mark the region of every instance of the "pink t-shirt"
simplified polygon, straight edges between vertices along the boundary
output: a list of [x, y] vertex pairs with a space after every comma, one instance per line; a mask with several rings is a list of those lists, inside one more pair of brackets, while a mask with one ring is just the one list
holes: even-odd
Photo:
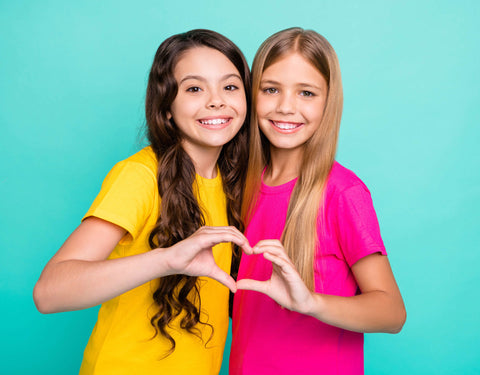
[[[339, 374], [344, 375], [363, 374], [363, 334], [349, 331], [328, 325], [312, 317], [284, 309], [266, 295], [257, 292], [240, 290], [235, 294], [233, 310], [233, 338], [230, 357], [230, 375], [259, 374], [265, 375], [272, 374]], [[315, 292], [343, 296], [352, 296], [358, 293], [358, 287], [350, 267], [361, 258], [376, 252], [386, 255], [369, 190], [354, 173], [335, 162], [330, 173], [326, 187], [324, 214], [323, 219], [319, 220], [319, 246], [315, 260]], [[279, 186], [269, 186], [262, 184], [257, 208], [245, 232], [252, 246], [262, 239], [280, 239], [284, 228], [289, 200], [297, 179]], [[260, 255], [242, 255], [238, 278], [250, 278], [260, 280], [269, 280], [273, 266]]]

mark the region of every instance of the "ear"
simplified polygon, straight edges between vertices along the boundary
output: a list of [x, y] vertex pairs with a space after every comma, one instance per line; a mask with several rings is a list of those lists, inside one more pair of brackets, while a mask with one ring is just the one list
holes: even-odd
[[167, 119], [170, 120], [172, 119], [172, 115], [170, 111], [167, 111], [166, 115], [167, 113]]

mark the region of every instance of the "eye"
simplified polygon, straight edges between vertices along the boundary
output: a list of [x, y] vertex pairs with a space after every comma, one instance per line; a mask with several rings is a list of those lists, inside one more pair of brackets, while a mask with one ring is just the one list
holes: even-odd
[[233, 91], [238, 90], [238, 87], [235, 85], [227, 85], [224, 89], [227, 91]]
[[315, 94], [309, 91], [305, 90], [301, 91], [300, 95], [303, 96], [307, 97], [311, 97], [315, 96]]
[[199, 87], [197, 86], [193, 86], [186, 89], [188, 90], [185, 91], [189, 92], [193, 92], [194, 93], [202, 91], [203, 90]]
[[267, 94], [273, 94], [278, 93], [278, 90], [276, 88], [272, 87], [268, 87], [268, 88], [263, 89], [263, 92]]

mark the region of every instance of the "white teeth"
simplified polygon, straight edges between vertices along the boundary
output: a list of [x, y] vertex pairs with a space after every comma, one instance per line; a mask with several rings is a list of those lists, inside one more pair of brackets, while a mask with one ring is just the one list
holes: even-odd
[[210, 120], [199, 120], [200, 122], [201, 123], [205, 125], [213, 125], [224, 124], [228, 122], [228, 119], [212, 119]]
[[283, 123], [274, 122], [274, 125], [279, 128], [283, 130], [288, 130], [297, 128], [299, 125], [300, 124]]

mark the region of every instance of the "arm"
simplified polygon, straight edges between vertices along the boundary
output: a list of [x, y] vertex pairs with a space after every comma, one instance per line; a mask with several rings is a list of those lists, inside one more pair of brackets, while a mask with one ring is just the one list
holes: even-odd
[[157, 248], [142, 254], [116, 259], [107, 260], [108, 256], [126, 232], [123, 228], [111, 223], [91, 216], [83, 221], [71, 235], [47, 264], [34, 288], [34, 302], [41, 313], [49, 313], [82, 309], [96, 305], [119, 295], [155, 278], [180, 273], [193, 276], [208, 276], [220, 282], [235, 291], [236, 287], [233, 279], [215, 264], [211, 248], [220, 242], [232, 242], [250, 252], [251, 250], [245, 237], [234, 227], [202, 227], [190, 237], [168, 248]]
[[387, 257], [379, 254], [372, 254], [361, 259], [353, 265], [352, 270], [361, 291], [360, 295], [349, 297], [344, 297], [315, 293], [308, 290], [293, 265], [280, 242], [276, 240], [265, 240], [258, 243], [253, 249], [253, 253], [259, 254], [263, 253], [265, 258], [273, 263], [272, 279], [263, 282], [245, 279], [237, 282], [237, 289], [249, 289], [264, 293], [286, 308], [301, 313], [312, 316], [328, 324], [352, 331], [363, 332], [381, 332], [396, 333], [400, 331], [405, 321], [406, 314], [402, 299], [391, 270]]
[[402, 328], [406, 319], [406, 312], [402, 298], [391, 269], [387, 256], [376, 253], [362, 258], [352, 266], [352, 271], [360, 288], [361, 294], [351, 297], [343, 297], [318, 294], [314, 293], [307, 313], [329, 324], [357, 332], [375, 332], [398, 333]]

